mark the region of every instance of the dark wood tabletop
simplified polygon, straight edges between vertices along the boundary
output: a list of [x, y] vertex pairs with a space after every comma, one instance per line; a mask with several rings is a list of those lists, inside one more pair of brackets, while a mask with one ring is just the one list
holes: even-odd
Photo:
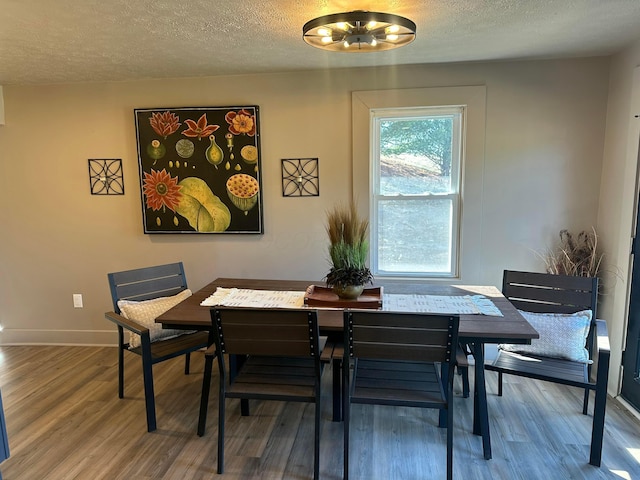
[[[491, 299], [504, 315], [503, 317], [467, 314], [460, 315], [459, 334], [461, 341], [487, 343], [527, 343], [539, 336], [536, 330], [521, 316], [517, 310], [500, 292], [496, 287], [488, 286], [437, 285], [420, 283], [376, 282], [376, 286], [382, 285], [385, 293], [439, 295], [474, 295], [481, 294]], [[210, 308], [199, 304], [216, 291], [216, 287], [284, 291], [305, 291], [309, 285], [323, 285], [323, 282], [255, 279], [217, 278], [185, 300], [156, 319], [165, 328], [208, 330], [211, 325]], [[338, 331], [343, 329], [342, 309], [318, 309], [318, 321], [321, 331]]]

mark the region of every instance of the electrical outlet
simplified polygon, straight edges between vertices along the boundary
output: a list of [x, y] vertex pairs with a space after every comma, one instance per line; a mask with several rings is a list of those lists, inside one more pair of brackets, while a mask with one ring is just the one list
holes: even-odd
[[83, 308], [83, 301], [82, 294], [73, 294], [73, 300], [74, 308]]

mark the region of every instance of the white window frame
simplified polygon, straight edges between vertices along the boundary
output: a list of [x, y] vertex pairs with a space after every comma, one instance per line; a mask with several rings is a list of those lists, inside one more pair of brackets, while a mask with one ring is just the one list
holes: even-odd
[[[405, 89], [356, 91], [352, 92], [352, 194], [360, 214], [368, 219], [371, 211], [371, 135], [370, 118], [372, 109], [422, 107], [465, 106], [465, 120], [462, 133], [464, 141], [462, 156], [464, 163], [461, 165], [459, 254], [458, 272], [457, 277], [430, 277], [424, 279], [433, 282], [441, 281], [450, 284], [479, 284], [484, 280], [482, 243], [483, 233], [483, 191], [485, 147], [486, 89], [484, 85], [474, 86], [414, 88]], [[402, 282], [405, 277], [393, 277], [392, 280]], [[422, 277], [406, 277], [411, 282]]]
[[[463, 161], [465, 109], [464, 105], [440, 107], [375, 108], [370, 110], [370, 132], [371, 144], [370, 175], [371, 183], [370, 188], [371, 196], [369, 217], [370, 221], [370, 267], [375, 277], [426, 277], [457, 278], [459, 273], [460, 218], [461, 200], [461, 176]], [[438, 116], [453, 116], [452, 148], [451, 181], [450, 194], [401, 195], [384, 195], [380, 193], [380, 122], [387, 120], [418, 120]], [[449, 246], [450, 260], [450, 270], [445, 272], [426, 271], [418, 272], [381, 270], [379, 266], [378, 245], [378, 220], [379, 202], [386, 199], [391, 199], [400, 201], [409, 200], [422, 200], [426, 201], [448, 199], [452, 200], [451, 237]]]

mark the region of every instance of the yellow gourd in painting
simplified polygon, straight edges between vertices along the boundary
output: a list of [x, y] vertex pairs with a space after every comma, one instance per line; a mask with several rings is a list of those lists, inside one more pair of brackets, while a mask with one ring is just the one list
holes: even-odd
[[222, 163], [224, 157], [224, 153], [222, 149], [218, 146], [215, 140], [215, 135], [210, 135], [209, 137], [211, 144], [207, 149], [205, 153], [208, 162], [216, 167]]
[[179, 182], [181, 197], [179, 205], [176, 209], [176, 213], [187, 219], [190, 225], [198, 232], [220, 232], [224, 231], [229, 227], [231, 220], [231, 215], [227, 206], [214, 194], [206, 183], [201, 179], [194, 177], [188, 177]]

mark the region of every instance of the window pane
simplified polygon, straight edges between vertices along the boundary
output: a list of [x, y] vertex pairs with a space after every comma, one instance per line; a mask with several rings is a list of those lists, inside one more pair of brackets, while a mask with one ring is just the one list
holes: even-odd
[[442, 193], [451, 193], [453, 189], [451, 179], [453, 124], [453, 115], [421, 118], [384, 119], [380, 121], [380, 157], [379, 174], [380, 180], [379, 191], [381, 195]]
[[372, 110], [372, 209], [371, 213], [372, 253], [371, 263], [374, 275], [435, 277], [456, 276], [459, 270], [458, 250], [462, 139], [464, 107], [442, 106]]
[[452, 269], [451, 258], [453, 201], [449, 199], [388, 199], [380, 200], [378, 204], [378, 224], [377, 235], [378, 271], [396, 273], [404, 272], [413, 273], [450, 273]]

